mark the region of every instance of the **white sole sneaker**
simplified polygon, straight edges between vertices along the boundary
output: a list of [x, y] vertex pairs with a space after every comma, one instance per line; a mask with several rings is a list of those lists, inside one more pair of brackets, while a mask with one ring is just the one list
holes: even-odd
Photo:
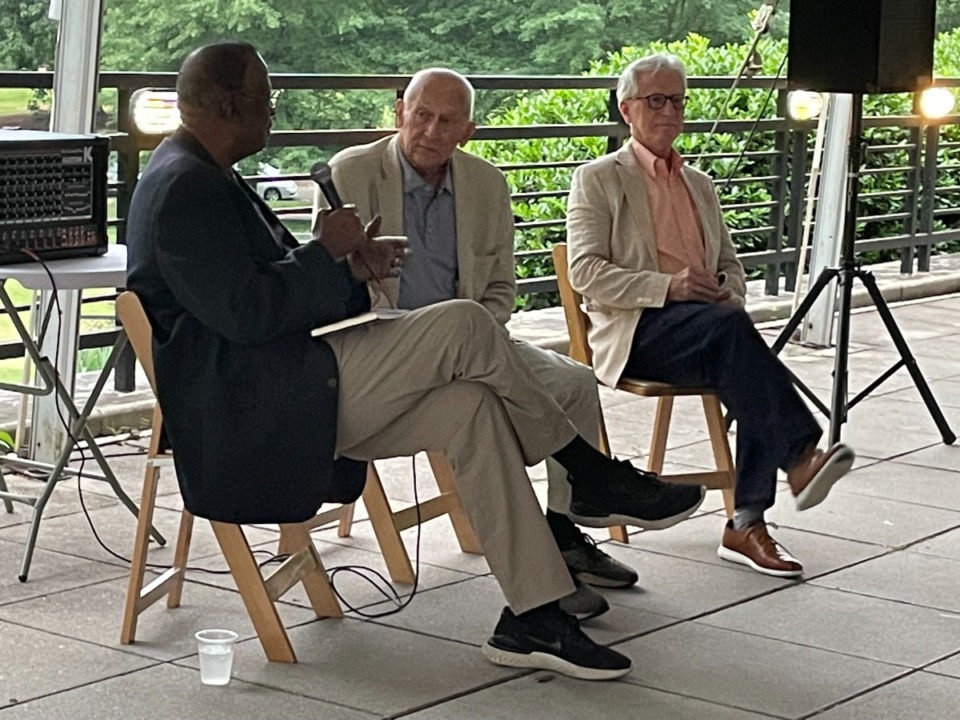
[[785, 578], [798, 577], [803, 574], [803, 570], [777, 570], [763, 567], [759, 565], [750, 558], [743, 554], [725, 547], [721, 544], [718, 548], [717, 553], [721, 559], [749, 567], [759, 573], [771, 576]]
[[633, 665], [622, 669], [598, 669], [579, 666], [564, 660], [558, 656], [542, 652], [519, 653], [501, 649], [487, 643], [483, 646], [482, 650], [486, 658], [492, 663], [503, 666], [547, 670], [578, 679], [596, 681], [611, 680], [630, 674]]
[[824, 501], [835, 483], [850, 471], [854, 463], [856, 456], [852, 448], [845, 445], [840, 444], [819, 471], [803, 490], [796, 497], [796, 507], [798, 511], [805, 511], [818, 505]]
[[624, 525], [636, 527], [646, 530], [661, 530], [669, 528], [689, 518], [699, 509], [705, 499], [706, 489], [702, 487], [699, 501], [693, 506], [676, 515], [655, 520], [649, 520], [615, 513], [603, 516], [589, 516], [579, 515], [571, 511], [568, 515], [578, 525], [595, 528], [606, 528]]

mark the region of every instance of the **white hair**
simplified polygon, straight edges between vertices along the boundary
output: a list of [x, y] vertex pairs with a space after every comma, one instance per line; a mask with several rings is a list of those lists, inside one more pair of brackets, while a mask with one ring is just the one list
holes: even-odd
[[445, 68], [436, 67], [421, 70], [413, 75], [403, 94], [403, 99], [405, 103], [409, 102], [422, 88], [428, 81], [437, 78], [447, 78], [455, 81], [462, 87], [465, 97], [468, 113], [468, 118], [472, 121], [474, 113], [475, 90], [466, 77], [455, 71]]
[[643, 57], [630, 63], [620, 76], [617, 87], [617, 98], [619, 102], [636, 96], [639, 91], [637, 78], [639, 75], [650, 74], [663, 70], [677, 74], [683, 82], [684, 88], [686, 90], [686, 72], [684, 64], [678, 57], [668, 54], [658, 53]]

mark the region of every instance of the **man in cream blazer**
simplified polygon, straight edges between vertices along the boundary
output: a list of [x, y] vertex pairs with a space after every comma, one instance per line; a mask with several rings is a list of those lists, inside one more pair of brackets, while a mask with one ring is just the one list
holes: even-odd
[[[397, 107], [398, 133], [369, 144], [342, 150], [331, 161], [334, 183], [345, 202], [354, 203], [365, 222], [380, 215], [382, 235], [407, 235], [413, 252], [404, 264], [403, 275], [371, 287], [372, 305], [416, 308], [454, 297], [474, 300], [484, 306], [502, 325], [510, 318], [515, 302], [514, 224], [508, 187], [502, 173], [485, 160], [457, 149], [475, 132], [472, 118], [473, 90], [466, 79], [450, 70], [432, 69], [416, 73]], [[558, 463], [548, 461], [548, 521], [573, 576], [586, 583], [608, 587], [625, 587], [638, 582], [637, 573], [598, 549], [569, 519], [572, 495], [566, 472]], [[515, 347], [586, 440], [595, 446], [598, 441], [599, 402], [596, 379], [590, 369], [561, 355], [518, 341]], [[581, 588], [565, 607], [582, 616], [598, 614], [608, 607], [602, 597]], [[613, 524], [613, 519], [604, 513], [590, 519], [598, 526]], [[684, 513], [697, 502], [695, 496], [684, 501]]]
[[763, 513], [774, 503], [777, 468], [785, 470], [799, 510], [810, 508], [824, 500], [833, 484], [852, 467], [854, 452], [839, 443], [824, 452], [816, 448], [822, 431], [792, 385], [790, 375], [768, 348], [744, 310], [745, 276], [728, 231], [710, 177], [686, 165], [672, 145], [682, 130], [686, 83], [684, 66], [673, 56], [652, 55], [628, 65], [617, 87], [620, 112], [631, 130], [631, 139], [623, 148], [576, 169], [568, 203], [569, 274], [572, 286], [583, 295], [590, 322], [589, 338], [597, 377], [612, 388], [624, 375], [677, 384], [712, 388], [737, 421], [737, 480], [734, 518], [726, 526], [718, 553], [723, 558], [774, 576], [790, 577], [802, 574], [802, 565], [768, 535]]

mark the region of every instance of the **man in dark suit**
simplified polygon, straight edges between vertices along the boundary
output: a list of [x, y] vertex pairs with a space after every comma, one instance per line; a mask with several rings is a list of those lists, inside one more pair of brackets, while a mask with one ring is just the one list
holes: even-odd
[[508, 604], [484, 652], [492, 661], [505, 665], [548, 668], [587, 680], [617, 677], [630, 671], [630, 659], [590, 640], [556, 602], [574, 589], [523, 468], [551, 455], [570, 472], [572, 484], [588, 482], [594, 495], [619, 521], [674, 523], [693, 512], [703, 498], [699, 488], [663, 485], [656, 478], [604, 457], [580, 438], [487, 311], [473, 301], [457, 300], [414, 311], [399, 319], [311, 339], [310, 329], [348, 317], [369, 307], [364, 282], [387, 276], [403, 263], [404, 243], [373, 240], [377, 222], [364, 229], [354, 207], [324, 213], [313, 241], [300, 245], [232, 169], [233, 164], [265, 147], [275, 111], [267, 67], [252, 45], [220, 42], [198, 49], [185, 60], [177, 82], [183, 127], [157, 147], [136, 189], [128, 218], [128, 287], [139, 295], [153, 327], [156, 382], [186, 508], [198, 516], [235, 523], [304, 521], [325, 501], [350, 501], [360, 493], [360, 462], [430, 450], [444, 452], [454, 467], [458, 492]]

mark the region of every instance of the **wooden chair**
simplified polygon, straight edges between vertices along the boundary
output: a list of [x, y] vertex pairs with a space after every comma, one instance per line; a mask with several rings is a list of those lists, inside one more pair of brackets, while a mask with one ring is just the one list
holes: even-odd
[[[683, 387], [631, 378], [622, 378], [615, 389], [641, 396], [658, 398], [650, 447], [647, 469], [658, 474], [665, 481], [701, 484], [709, 488], [722, 490], [727, 515], [732, 516], [734, 505], [734, 466], [720, 402], [712, 392], [703, 388]], [[700, 396], [711, 442], [716, 470], [708, 472], [662, 475], [674, 399], [678, 396]], [[552, 254], [569, 337], [569, 356], [573, 359], [592, 366], [592, 353], [587, 340], [588, 318], [582, 309], [582, 297], [570, 285], [568, 274], [567, 248], [565, 242], [553, 245]], [[603, 417], [601, 412], [600, 423], [600, 435], [601, 449], [609, 455], [610, 450]], [[625, 526], [617, 526], [610, 529], [611, 537], [621, 542], [629, 542]]]
[[[342, 612], [307, 528], [334, 519], [346, 520], [348, 530], [353, 506], [345, 506], [321, 515], [304, 524], [280, 524], [280, 551], [290, 555], [268, 579], [263, 577], [240, 525], [209, 521], [265, 653], [270, 661], [296, 663], [296, 657], [274, 603], [297, 583], [301, 581], [317, 617], [342, 617]], [[172, 453], [161, 448], [163, 415], [158, 404], [154, 408], [151, 439], [148, 454], [121, 631], [121, 644], [134, 643], [139, 615], [165, 595], [169, 609], [179, 607], [189, 552], [194, 516], [187, 510], [182, 510], [173, 566], [144, 587], [150, 528], [152, 523], [160, 469], [172, 466]], [[117, 314], [151, 385], [155, 389], [150, 326], [137, 295], [125, 291], [116, 299]]]

